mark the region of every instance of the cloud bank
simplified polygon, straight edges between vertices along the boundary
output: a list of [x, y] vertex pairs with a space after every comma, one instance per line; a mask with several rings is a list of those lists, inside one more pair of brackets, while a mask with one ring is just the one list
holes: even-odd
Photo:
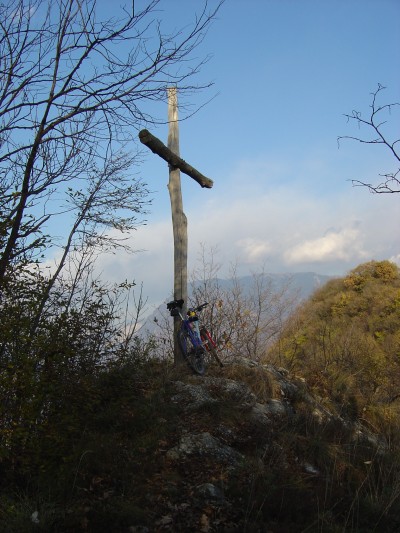
[[[391, 198], [368, 194], [362, 190], [352, 188], [350, 184], [336, 191], [321, 192], [301, 181], [265, 187], [268, 178], [256, 174], [254, 178], [247, 178], [247, 187], [243, 187], [243, 180], [232, 180], [233, 186], [228, 190], [216, 187], [209, 192], [195, 190], [201, 202], [187, 202], [185, 209], [188, 220], [189, 248], [189, 270], [194, 268], [202, 244], [207, 248], [217, 247], [219, 251], [217, 259], [222, 265], [221, 275], [227, 275], [230, 265], [235, 262], [239, 274], [243, 275], [263, 267], [267, 272], [289, 272], [314, 271], [320, 274], [342, 275], [362, 262], [370, 260], [390, 259], [400, 262], [400, 243], [396, 230], [400, 222], [398, 202]], [[133, 279], [138, 283], [143, 283], [144, 294], [148, 296], [150, 305], [156, 305], [173, 293], [173, 238], [170, 212], [153, 222], [150, 215], [148, 225], [137, 229], [131, 236], [132, 247], [142, 251], [130, 256], [122, 253], [111, 256], [103, 256], [99, 261], [98, 267], [108, 279]], [[157, 199], [152, 211], [157, 214]]]
[[315, 239], [307, 240], [291, 248], [284, 253], [284, 259], [288, 264], [321, 263], [340, 260], [346, 262], [358, 256], [360, 259], [368, 255], [360, 245], [361, 232], [358, 228], [349, 227], [337, 230], [333, 229], [328, 230], [324, 236]]

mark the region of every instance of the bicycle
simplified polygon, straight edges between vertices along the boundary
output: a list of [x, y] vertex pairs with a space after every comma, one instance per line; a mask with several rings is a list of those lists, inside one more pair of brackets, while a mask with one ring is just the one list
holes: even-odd
[[181, 299], [168, 302], [167, 307], [172, 317], [179, 316], [181, 320], [181, 326], [178, 333], [178, 342], [183, 356], [189, 367], [197, 374], [202, 375], [205, 373], [205, 354], [208, 353], [214, 357], [221, 368], [223, 365], [217, 353], [217, 346], [208, 329], [204, 326], [199, 327], [199, 321], [198, 314], [209, 304], [206, 302], [195, 308], [189, 308], [187, 312], [187, 319], [182, 314], [182, 308], [185, 301]]

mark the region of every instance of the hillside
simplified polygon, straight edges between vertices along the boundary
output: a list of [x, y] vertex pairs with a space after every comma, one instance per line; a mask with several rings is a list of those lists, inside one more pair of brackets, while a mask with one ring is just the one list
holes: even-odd
[[329, 281], [295, 312], [287, 323], [278, 341], [269, 351], [269, 359], [286, 367], [292, 372], [301, 372], [316, 393], [323, 397], [328, 395], [340, 403], [343, 412], [356, 418], [361, 416], [375, 426], [380, 427], [381, 422], [398, 418], [400, 402], [400, 280], [398, 267], [388, 261], [372, 262], [355, 267], [346, 277]]
[[[68, 428], [58, 449], [48, 450], [46, 469], [30, 470], [24, 493], [6, 492], [3, 478], [0, 530], [18, 533], [27, 531], [66, 532], [187, 532], [239, 532], [362, 531], [398, 531], [399, 508], [398, 497], [400, 475], [393, 448], [387, 440], [358, 421], [351, 421], [329, 410], [311, 395], [306, 382], [272, 366], [239, 360], [221, 370], [211, 367], [205, 379], [154, 364], [133, 375], [125, 371], [110, 374], [89, 413], [80, 413], [81, 424]], [[80, 416], [75, 412], [75, 425]]]
[[261, 363], [240, 357], [227, 361], [223, 369], [210, 364], [206, 377], [193, 376], [186, 368], [155, 360], [139, 351], [128, 360], [118, 361], [96, 375], [92, 373], [62, 389], [59, 404], [36, 433], [24, 442], [16, 435], [20, 453], [2, 454], [1, 469], [0, 531], [149, 533], [156, 532], [263, 532], [280, 533], [313, 532], [399, 532], [400, 515], [400, 474], [399, 385], [400, 278], [398, 268], [388, 262], [363, 264], [343, 279], [330, 281], [301, 306], [289, 320], [278, 342], [273, 345]]

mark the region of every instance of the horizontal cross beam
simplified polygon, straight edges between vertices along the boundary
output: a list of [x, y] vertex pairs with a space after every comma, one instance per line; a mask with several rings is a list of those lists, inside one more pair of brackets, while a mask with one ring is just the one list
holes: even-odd
[[212, 188], [213, 184], [212, 180], [206, 177], [173, 152], [156, 137], [151, 134], [148, 130], [145, 129], [140, 131], [139, 136], [141, 143], [145, 145], [154, 153], [158, 155], [168, 163], [171, 167], [176, 168], [192, 178], [204, 188]]

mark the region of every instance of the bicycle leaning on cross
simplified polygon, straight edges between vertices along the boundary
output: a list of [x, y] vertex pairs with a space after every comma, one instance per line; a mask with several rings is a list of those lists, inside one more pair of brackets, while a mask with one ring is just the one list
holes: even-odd
[[183, 357], [190, 368], [197, 374], [202, 375], [205, 373], [205, 356], [207, 353], [213, 356], [217, 363], [222, 367], [224, 366], [217, 353], [217, 346], [208, 329], [204, 326], [200, 326], [198, 314], [209, 304], [206, 302], [195, 308], [189, 308], [187, 312], [187, 317], [183, 316], [182, 311], [184, 300], [181, 299], [168, 302], [167, 307], [172, 317], [179, 316], [181, 320], [181, 325], [178, 334], [178, 341]]

